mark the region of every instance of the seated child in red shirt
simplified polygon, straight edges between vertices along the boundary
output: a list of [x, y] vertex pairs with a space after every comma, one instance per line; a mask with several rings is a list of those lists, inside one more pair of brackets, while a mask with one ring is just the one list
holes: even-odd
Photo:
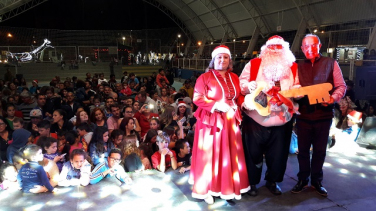
[[170, 167], [175, 170], [177, 167], [176, 153], [172, 150], [168, 150], [168, 145], [170, 140], [169, 136], [164, 132], [160, 134], [159, 134], [156, 139], [156, 143], [159, 149], [159, 150], [152, 155], [152, 162], [153, 168], [157, 169], [162, 172], [165, 172], [166, 169]]

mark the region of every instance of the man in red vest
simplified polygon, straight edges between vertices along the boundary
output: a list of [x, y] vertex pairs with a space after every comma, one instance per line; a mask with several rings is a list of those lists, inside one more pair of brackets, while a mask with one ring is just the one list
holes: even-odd
[[[269, 103], [270, 107], [270, 114], [266, 116], [260, 115], [251, 102], [247, 101], [239, 103], [243, 110], [242, 135], [249, 180], [251, 187], [249, 194], [254, 197], [259, 193], [256, 186], [260, 181], [262, 172], [263, 160], [263, 155], [265, 155], [267, 170], [265, 175], [266, 187], [274, 194], [279, 196], [282, 192], [276, 182], [282, 182], [286, 167], [292, 131], [292, 122], [293, 114], [297, 109], [291, 101], [287, 99], [276, 103]], [[240, 82], [241, 91], [243, 95], [248, 95], [255, 91], [258, 83], [263, 81], [267, 84], [254, 100], [264, 107], [268, 104], [267, 96], [272, 97], [274, 89], [275, 95], [279, 89], [286, 90], [299, 87], [299, 83], [297, 75], [297, 66], [295, 62], [295, 57], [289, 49], [289, 43], [284, 41], [282, 37], [276, 35], [269, 38], [265, 45], [261, 49], [261, 53], [259, 58], [252, 59], [244, 68], [239, 78]], [[273, 99], [278, 101], [278, 97]]]

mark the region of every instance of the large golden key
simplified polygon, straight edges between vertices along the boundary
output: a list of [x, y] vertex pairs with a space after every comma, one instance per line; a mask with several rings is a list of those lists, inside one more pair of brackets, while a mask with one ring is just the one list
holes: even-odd
[[[329, 83], [324, 83], [322, 84], [312, 85], [295, 89], [280, 91], [279, 93], [283, 95], [283, 96], [287, 98], [294, 97], [292, 98], [301, 97], [307, 95], [311, 105], [330, 101], [330, 95], [329, 93], [332, 89], [332, 85]], [[257, 84], [257, 88], [252, 93], [245, 96], [244, 103], [247, 108], [253, 108], [262, 116], [267, 116], [271, 113], [270, 109], [270, 105], [269, 103], [270, 97], [267, 97], [267, 106], [265, 107], [261, 105], [255, 101], [255, 97], [258, 96], [261, 91], [266, 87], [266, 83], [260, 80]]]
[[328, 83], [321, 83], [323, 84], [319, 84], [308, 86], [302, 87], [300, 88], [282, 91], [278, 92], [281, 94], [285, 97], [292, 97], [294, 98], [303, 96], [307, 95], [309, 100], [309, 102], [311, 105], [320, 103], [327, 102], [330, 100], [330, 95], [329, 93], [332, 89], [332, 84]]

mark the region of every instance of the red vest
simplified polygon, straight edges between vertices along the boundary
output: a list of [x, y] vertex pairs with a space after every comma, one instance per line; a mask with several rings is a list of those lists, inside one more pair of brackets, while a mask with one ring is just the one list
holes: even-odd
[[[261, 59], [260, 58], [256, 58], [251, 60], [250, 61], [251, 68], [250, 71], [250, 77], [249, 82], [251, 81], [255, 81], [257, 77], [259, 69], [261, 63]], [[295, 80], [297, 68], [297, 64], [296, 65], [295, 61], [291, 67], [291, 69], [293, 76], [294, 80]], [[241, 94], [240, 94], [237, 100], [237, 103], [240, 108], [242, 104], [243, 104], [245, 96]]]

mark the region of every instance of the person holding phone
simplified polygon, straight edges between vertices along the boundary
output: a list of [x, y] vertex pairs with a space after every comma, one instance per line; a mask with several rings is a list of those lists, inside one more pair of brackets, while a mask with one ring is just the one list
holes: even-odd
[[144, 136], [150, 128], [150, 125], [149, 120], [153, 118], [159, 118], [159, 115], [155, 113], [152, 113], [151, 111], [154, 107], [154, 105], [152, 104], [144, 104], [140, 109], [138, 112], [136, 112], [134, 116], [138, 121], [140, 125], [141, 129], [141, 137], [145, 137]]
[[65, 161], [65, 157], [66, 153], [60, 155], [57, 151], [58, 147], [58, 140], [54, 138], [50, 137], [44, 137], [46, 136], [42, 137], [38, 140], [37, 145], [41, 147], [44, 158], [46, 158], [55, 162], [58, 167], [59, 171], [60, 173], [61, 171]]

